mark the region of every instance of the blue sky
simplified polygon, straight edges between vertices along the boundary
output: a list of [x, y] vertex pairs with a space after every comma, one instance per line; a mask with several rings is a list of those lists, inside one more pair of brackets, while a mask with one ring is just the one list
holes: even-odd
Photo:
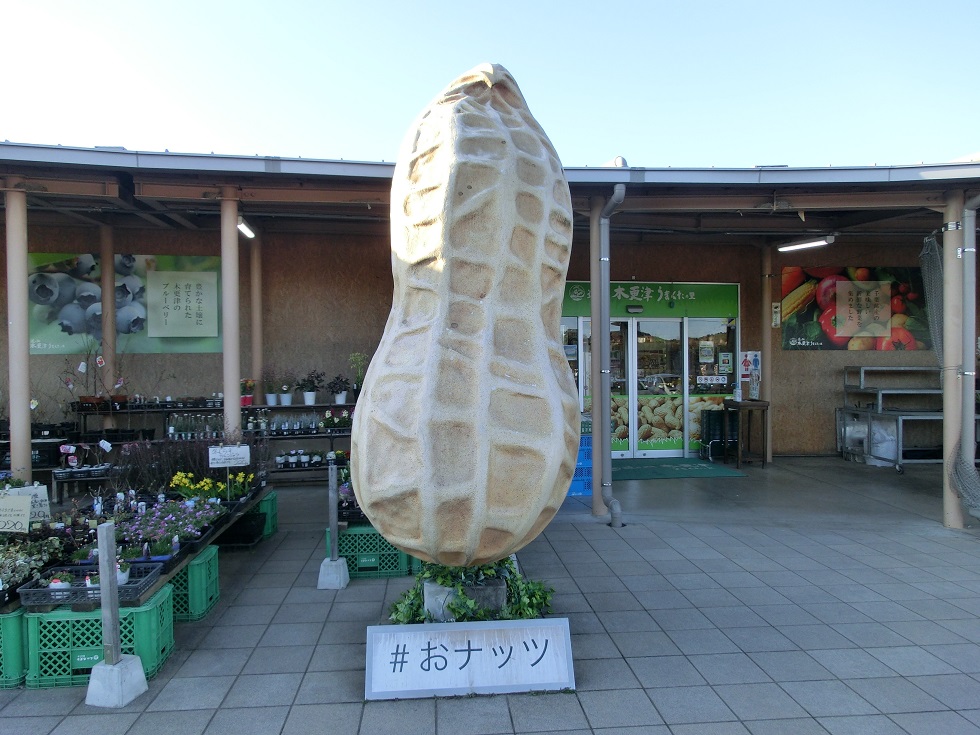
[[88, 0], [5, 0], [3, 7], [5, 75], [0, 140], [87, 147], [114, 146], [142, 150], [378, 161], [392, 161], [413, 119], [445, 85], [480, 62], [500, 63], [510, 70], [566, 166], [599, 166], [617, 156], [642, 167], [705, 167], [889, 165], [933, 163], [980, 156], [977, 29], [980, 6], [975, 0], [674, 1], [628, 0], [612, 3], [538, 0], [315, 2]]

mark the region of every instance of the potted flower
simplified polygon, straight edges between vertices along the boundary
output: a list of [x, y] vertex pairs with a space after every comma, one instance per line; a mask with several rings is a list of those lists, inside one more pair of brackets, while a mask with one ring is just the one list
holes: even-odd
[[255, 386], [255, 380], [250, 378], [244, 378], [240, 380], [241, 394], [241, 406], [251, 406], [253, 401], [253, 397]]
[[354, 378], [352, 387], [355, 403], [363, 384], [369, 359], [367, 354], [359, 352], [354, 352], [349, 354], [349, 364], [354, 374]]
[[280, 376], [278, 387], [279, 400], [282, 405], [292, 405], [292, 393], [295, 388], [297, 377], [295, 373], [291, 370], [287, 369]]
[[277, 405], [278, 401], [279, 390], [281, 382], [278, 372], [274, 366], [270, 365], [264, 367], [262, 373], [262, 381], [265, 393], [266, 405], [270, 406]]
[[314, 370], [311, 370], [303, 377], [298, 380], [296, 384], [296, 389], [304, 393], [304, 405], [314, 405], [316, 402], [316, 392], [324, 388], [324, 383], [325, 373]]
[[121, 558], [117, 558], [116, 571], [117, 584], [122, 585], [129, 582], [131, 567], [130, 562], [120, 557]]
[[337, 374], [326, 386], [326, 390], [334, 394], [335, 404], [343, 404], [347, 402], [347, 392], [350, 388], [350, 381], [341, 374]]

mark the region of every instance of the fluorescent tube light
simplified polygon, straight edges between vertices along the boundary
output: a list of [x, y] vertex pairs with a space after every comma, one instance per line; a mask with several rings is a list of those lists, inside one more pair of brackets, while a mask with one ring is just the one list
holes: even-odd
[[242, 234], [249, 239], [254, 239], [255, 233], [253, 229], [247, 223], [242, 215], [238, 215], [238, 220], [237, 227]]
[[833, 243], [836, 238], [834, 234], [825, 236], [792, 242], [778, 247], [778, 252], [785, 252], [802, 249], [824, 246]]

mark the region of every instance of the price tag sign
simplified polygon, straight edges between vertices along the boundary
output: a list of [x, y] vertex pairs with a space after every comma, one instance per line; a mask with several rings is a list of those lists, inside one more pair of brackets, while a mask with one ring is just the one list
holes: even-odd
[[31, 502], [30, 511], [30, 522], [38, 522], [51, 519], [50, 505], [47, 486], [35, 485], [9, 489], [9, 495], [14, 496], [21, 496], [30, 498]]
[[99, 441], [99, 445], [104, 451], [108, 452], [112, 450], [112, 445], [108, 440], [103, 439]]
[[235, 446], [213, 446], [208, 448], [209, 456], [209, 468], [215, 468], [235, 467], [248, 466], [250, 463], [250, 447], [247, 445], [237, 445]]
[[76, 450], [76, 445], [61, 445], [59, 448], [61, 454], [73, 454]]
[[32, 500], [30, 496], [20, 496], [8, 495], [0, 498], [0, 533], [26, 533], [29, 528]]

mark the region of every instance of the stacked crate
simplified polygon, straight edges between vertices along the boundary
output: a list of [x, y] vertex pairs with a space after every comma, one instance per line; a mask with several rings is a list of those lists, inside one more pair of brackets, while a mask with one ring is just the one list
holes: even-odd
[[218, 552], [218, 546], [210, 545], [173, 576], [171, 582], [173, 586], [173, 601], [174, 619], [179, 622], [200, 620], [208, 615], [220, 599]]
[[592, 456], [592, 421], [582, 420], [580, 443], [577, 458], [575, 472], [569, 490], [568, 496], [584, 496], [592, 494], [592, 469], [593, 465]]

